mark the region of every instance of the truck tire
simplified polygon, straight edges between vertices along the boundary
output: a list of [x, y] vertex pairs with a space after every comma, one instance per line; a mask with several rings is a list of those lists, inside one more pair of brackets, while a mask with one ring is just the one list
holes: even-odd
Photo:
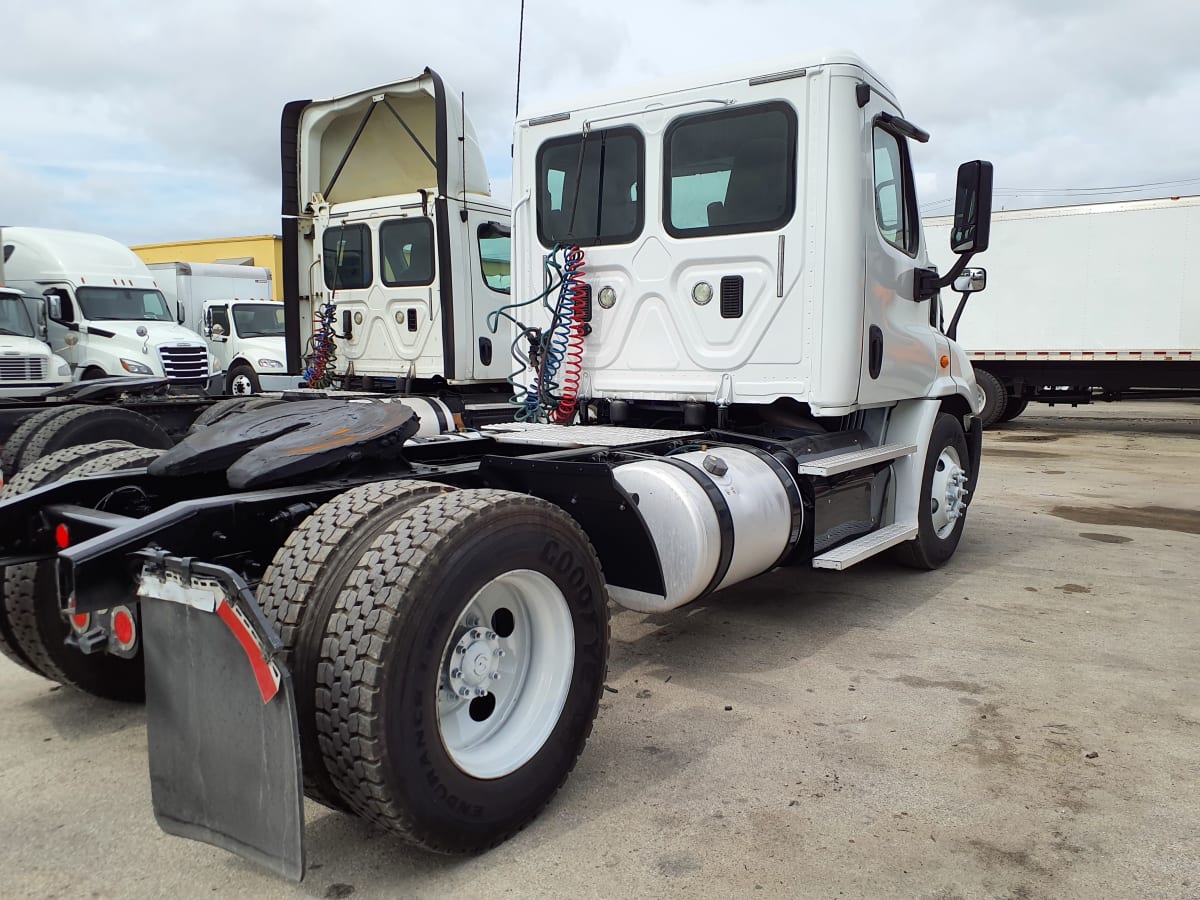
[[[125, 701], [139, 701], [144, 698], [144, 682], [141, 651], [132, 660], [103, 653], [86, 654], [64, 643], [72, 629], [59, 610], [54, 561], [9, 566], [4, 574], [4, 615], [11, 629], [16, 648], [30, 663], [33, 670], [47, 678], [104, 698]], [[143, 466], [159, 455], [161, 450], [129, 446], [118, 448], [89, 445], [69, 448], [46, 457], [31, 466], [10, 487], [14, 493], [20, 493], [62, 478]]]
[[997, 419], [997, 423], [1004, 423], [1013, 420], [1022, 414], [1026, 409], [1029, 403], [1027, 398], [1013, 396], [1009, 395], [1006, 399], [1005, 409], [1003, 414]]
[[228, 371], [226, 381], [226, 393], [238, 396], [252, 395], [260, 393], [262, 389], [257, 373], [250, 366], [243, 364], [236, 364]]
[[[61, 473], [86, 460], [134, 446], [121, 441], [111, 441], [96, 445], [69, 448], [52, 455], [35, 464], [26, 472], [15, 477], [0, 488], [0, 499], [6, 499], [57, 479]], [[21, 648], [14, 634], [4, 602], [4, 591], [5, 569], [0, 566], [0, 653], [9, 659], [32, 673], [45, 676]]]
[[974, 371], [978, 393], [983, 402], [983, 408], [979, 415], [982, 427], [987, 428], [999, 421], [1004, 414], [1008, 396], [1007, 391], [998, 379], [985, 369], [975, 368]]
[[497, 845], [532, 820], [565, 781], [589, 737], [604, 686], [609, 636], [607, 597], [601, 567], [586, 534], [566, 512], [540, 499], [507, 491], [466, 489], [424, 501], [390, 522], [355, 562], [326, 628], [317, 695], [318, 717], [328, 717], [318, 736], [328, 772], [351, 808], [420, 847], [447, 853], [477, 852]]
[[21, 451], [18, 461], [18, 471], [41, 457], [70, 446], [90, 444], [111, 439], [119, 439], [136, 446], [158, 449], [169, 449], [174, 443], [165, 430], [148, 417], [132, 410], [109, 406], [79, 406], [49, 418], [32, 436]]
[[201, 412], [193, 422], [189, 430], [189, 434], [224, 418], [233, 413], [269, 406], [282, 401], [276, 398], [248, 397], [228, 397], [214, 403]]
[[0, 471], [6, 480], [10, 480], [19, 472], [18, 461], [22, 451], [36, 432], [50, 419], [69, 410], [81, 409], [79, 405], [64, 405], [34, 413], [22, 420], [6, 442], [0, 456]]
[[440, 484], [406, 480], [373, 482], [347, 491], [322, 504], [295, 529], [275, 555], [258, 588], [257, 599], [266, 616], [279, 633], [285, 647], [284, 659], [292, 674], [295, 689], [305, 787], [308, 796], [331, 807], [345, 809], [345, 804], [326, 773], [317, 738], [314, 698], [324, 630], [335, 600], [355, 562], [381, 529], [414, 504], [452, 489]]
[[966, 481], [970, 466], [969, 451], [964, 433], [958, 418], [941, 412], [935, 421], [927, 452], [917, 513], [918, 537], [894, 548], [893, 557], [912, 568], [931, 570], [939, 567], [953, 555], [960, 540], [966, 519], [965, 495], [962, 491], [971, 487]]

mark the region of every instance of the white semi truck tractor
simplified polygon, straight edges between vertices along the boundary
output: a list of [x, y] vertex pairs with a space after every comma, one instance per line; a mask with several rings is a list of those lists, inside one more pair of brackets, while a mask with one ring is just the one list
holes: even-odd
[[[884, 552], [925, 570], [948, 563], [960, 540], [980, 468], [979, 402], [969, 361], [941, 327], [940, 288], [975, 289], [985, 277], [966, 263], [988, 244], [992, 166], [979, 160], [960, 166], [952, 244], [958, 259], [942, 277], [930, 268], [915, 195], [912, 158], [929, 136], [904, 116], [891, 89], [859, 59], [839, 52], [650, 88], [521, 120], [515, 125], [513, 307], [477, 321], [500, 349], [514, 347], [515, 412], [511, 421], [465, 429], [402, 397], [308, 400], [229, 411], [166, 451], [99, 452], [86, 462], [48, 459], [0, 502], [8, 649], [30, 666], [96, 694], [146, 696], [150, 777], [156, 818], [166, 831], [222, 846], [294, 879], [304, 875], [303, 796], [364, 817], [418, 845], [442, 853], [482, 852], [523, 828], [549, 801], [583, 752], [602, 695], [609, 649], [609, 599], [636, 611], [669, 611], [778, 567], [842, 569]], [[361, 216], [365, 229], [302, 242], [314, 269], [338, 285], [378, 277], [381, 222], [348, 209], [342, 230]], [[371, 360], [416, 309], [419, 330], [457, 306], [399, 295], [386, 306], [345, 306]], [[489, 225], [466, 204], [432, 198], [404, 217], [460, 246]], [[476, 371], [479, 330], [457, 328], [430, 327], [432, 344]], [[341, 129], [366, 133], [365, 110], [394, 121], [385, 90], [349, 103]], [[423, 105], [432, 146], [454, 134], [435, 104]], [[334, 183], [345, 151], [320, 166]], [[422, 120], [396, 108], [419, 138]]]
[[312, 386], [428, 393], [455, 383], [460, 394], [503, 404], [504, 395], [494, 395], [511, 372], [508, 348], [488, 327], [488, 315], [509, 301], [509, 210], [493, 201], [484, 156], [460, 94], [447, 87], [437, 73], [428, 68], [417, 76], [331, 100], [290, 102], [282, 114], [283, 252], [282, 296], [287, 306], [288, 373], [303, 375]]

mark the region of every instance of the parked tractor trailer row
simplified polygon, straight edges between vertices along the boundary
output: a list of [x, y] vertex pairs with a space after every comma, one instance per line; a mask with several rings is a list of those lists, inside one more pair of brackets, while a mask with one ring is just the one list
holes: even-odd
[[41, 456], [4, 488], [0, 562], [6, 569], [3, 645], [30, 669], [109, 697], [145, 694], [154, 813], [164, 830], [222, 846], [295, 879], [304, 875], [303, 796], [360, 815], [419, 845], [445, 853], [485, 850], [520, 829], [549, 801], [584, 749], [603, 689], [608, 648], [608, 599], [647, 612], [672, 609], [781, 565], [840, 569], [885, 552], [921, 569], [940, 566], [956, 551], [980, 467], [979, 397], [966, 354], [941, 328], [938, 289], [976, 289], [983, 279], [966, 264], [988, 246], [992, 167], [980, 161], [960, 167], [951, 269], [941, 276], [931, 267], [917, 212], [911, 155], [930, 136], [904, 117], [890, 88], [857, 58], [833, 53], [774, 70], [736, 72], [519, 120], [514, 139], [513, 255], [508, 285], [498, 270], [496, 242], [510, 240], [503, 211], [490, 208], [475, 136], [457, 98], [434, 73], [332, 101], [291, 103], [284, 112], [285, 303], [289, 369], [355, 386], [370, 379], [413, 392], [459, 386], [514, 398], [500, 422], [473, 421], [427, 395], [245, 401], [216, 410], [165, 451], [92, 444]]

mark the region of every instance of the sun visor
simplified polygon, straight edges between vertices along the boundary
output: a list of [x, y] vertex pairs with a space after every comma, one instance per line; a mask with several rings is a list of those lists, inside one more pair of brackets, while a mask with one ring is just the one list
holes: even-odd
[[301, 111], [297, 131], [299, 179], [297, 184], [299, 209], [303, 209], [318, 192], [332, 205], [371, 198], [416, 194], [421, 191], [452, 197], [466, 193], [490, 194], [485, 163], [473, 126], [464, 114], [461, 95], [445, 87], [437, 74], [428, 69], [419, 76], [333, 100], [311, 102]]

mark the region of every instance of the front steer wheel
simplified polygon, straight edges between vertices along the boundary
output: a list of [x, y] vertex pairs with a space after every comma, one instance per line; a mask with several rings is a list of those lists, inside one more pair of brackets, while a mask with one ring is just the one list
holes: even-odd
[[959, 420], [952, 415], [940, 413], [935, 421], [927, 451], [917, 514], [918, 534], [916, 538], [896, 547], [892, 555], [899, 561], [914, 568], [931, 570], [939, 567], [953, 555], [961, 538], [967, 510], [968, 474], [971, 468], [967, 442]]
[[328, 774], [354, 810], [424, 848], [447, 853], [475, 852], [492, 847], [524, 827], [543, 808], [567, 777], [589, 736], [603, 688], [609, 635], [606, 593], [599, 562], [581, 527], [559, 508], [533, 497], [493, 490], [462, 490], [425, 500], [384, 525], [347, 577], [327, 626], [317, 684], [318, 716], [327, 715], [329, 726], [318, 735]]

